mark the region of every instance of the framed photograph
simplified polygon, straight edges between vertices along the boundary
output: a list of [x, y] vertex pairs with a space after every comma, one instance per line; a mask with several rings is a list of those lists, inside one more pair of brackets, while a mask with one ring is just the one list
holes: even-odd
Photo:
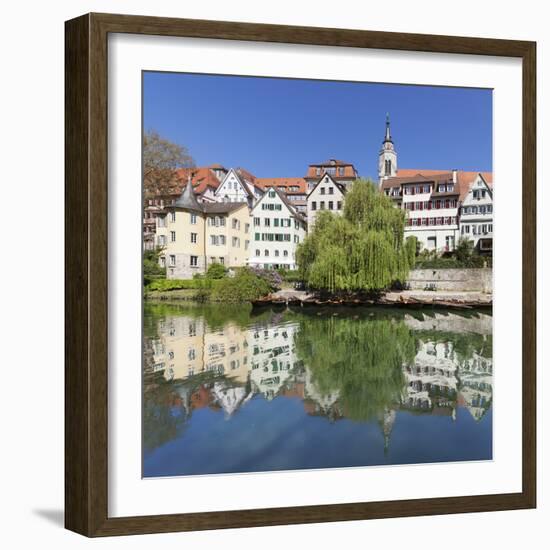
[[88, 13], [66, 23], [66, 527], [87, 537], [533, 508], [536, 504], [536, 216], [536, 46], [533, 42]]

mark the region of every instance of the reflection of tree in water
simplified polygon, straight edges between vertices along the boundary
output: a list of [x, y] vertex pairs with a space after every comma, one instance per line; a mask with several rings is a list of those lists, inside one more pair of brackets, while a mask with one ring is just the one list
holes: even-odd
[[313, 382], [321, 394], [339, 392], [339, 403], [345, 411], [345, 416], [355, 420], [366, 420], [379, 417], [385, 409], [398, 405], [405, 382], [402, 368], [404, 364], [413, 362], [416, 352], [416, 341], [410, 330], [402, 321], [324, 317], [302, 323], [295, 339], [296, 352], [310, 370]]

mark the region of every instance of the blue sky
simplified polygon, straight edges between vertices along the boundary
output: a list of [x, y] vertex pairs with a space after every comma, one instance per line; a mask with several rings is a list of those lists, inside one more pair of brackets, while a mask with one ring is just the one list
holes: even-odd
[[392, 135], [398, 155], [398, 168], [452, 169], [492, 171], [492, 94], [490, 90], [420, 86], [224, 76], [146, 72], [143, 81], [143, 123], [145, 129], [155, 129], [164, 137], [186, 146], [199, 166], [219, 163], [227, 167], [243, 166], [258, 177], [288, 177], [305, 175], [308, 164], [335, 158], [352, 162], [362, 176], [376, 177], [378, 154], [384, 134], [386, 111], [390, 114]]

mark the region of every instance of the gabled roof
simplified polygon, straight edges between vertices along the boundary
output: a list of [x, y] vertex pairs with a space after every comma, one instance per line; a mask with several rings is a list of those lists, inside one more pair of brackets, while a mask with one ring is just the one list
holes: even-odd
[[226, 174], [219, 186], [216, 190], [216, 195], [222, 187], [226, 180], [228, 180], [232, 174], [239, 183], [246, 194], [250, 198], [254, 198], [254, 195], [249, 186], [244, 180], [240, 173], [235, 169], [231, 168]]
[[325, 178], [329, 178], [333, 185], [337, 187], [343, 195], [344, 193], [345, 195], [345, 186], [337, 182], [332, 178], [330, 174], [326, 173], [324, 173], [318, 180], [307, 196], [308, 198], [319, 185]]

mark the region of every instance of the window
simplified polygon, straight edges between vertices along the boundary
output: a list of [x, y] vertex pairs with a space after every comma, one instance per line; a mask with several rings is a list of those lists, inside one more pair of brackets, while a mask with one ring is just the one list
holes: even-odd
[[197, 267], [198, 265], [198, 256], [192, 256], [194, 255], [190, 256], [190, 266], [193, 267]]
[[488, 224], [488, 232], [491, 233], [493, 232], [493, 226], [492, 224]]
[[196, 353], [194, 348], [190, 348], [188, 352], [188, 359], [190, 360], [194, 360], [196, 357]]
[[195, 224], [197, 223], [197, 218], [196, 214], [190, 214], [190, 223], [194, 225]]
[[255, 254], [258, 258], [260, 255], [260, 250], [258, 249], [255, 250]]
[[320, 203], [320, 210], [324, 210], [325, 208], [325, 203], [326, 202], [322, 201]]
[[218, 245], [218, 236], [214, 235], [211, 235], [210, 237], [211, 245], [216, 246]]
[[250, 225], [249, 223], [245, 223], [245, 233], [249, 233]]
[[340, 167], [339, 166], [338, 171], [339, 176], [344, 176], [345, 170], [345, 168], [344, 167]]
[[260, 233], [255, 233], [255, 240], [258, 241], [260, 240]]
[[158, 217], [157, 218], [157, 223], [158, 227], [166, 227], [166, 219], [164, 216], [160, 216]]
[[226, 225], [226, 221], [224, 217], [220, 217], [219, 220], [219, 224], [220, 226], [224, 226]]
[[175, 242], [176, 240], [176, 233], [175, 231], [171, 231], [170, 234], [170, 238], [171, 242]]
[[317, 208], [317, 204], [316, 201], [313, 201], [311, 205], [311, 208], [314, 212]]
[[240, 239], [237, 237], [233, 237], [232, 240], [232, 246], [235, 247], [240, 247]]
[[289, 251], [285, 250], [284, 249], [283, 254], [284, 257], [288, 257], [288, 252]]
[[270, 225], [270, 219], [268, 218], [264, 218], [264, 225], [265, 227], [269, 227]]
[[245, 250], [248, 250], [249, 248], [250, 241], [249, 240], [245, 240]]
[[219, 237], [219, 241], [220, 245], [225, 245], [226, 243], [226, 237], [224, 235], [220, 235]]
[[337, 203], [337, 210], [341, 210], [342, 208], [342, 203], [343, 202], [339, 201]]
[[269, 251], [268, 249], [264, 249], [264, 256], [268, 257], [269, 255]]
[[487, 224], [483, 224], [482, 227], [482, 233], [485, 234], [487, 233]]
[[328, 208], [329, 210], [333, 210], [334, 209], [334, 205], [333, 201], [329, 201], [328, 204]]
[[258, 217], [254, 217], [254, 226], [260, 226], [261, 222], [260, 218]]
[[219, 257], [219, 261], [221, 265], [224, 265], [225, 263], [225, 258], [223, 257]]
[[274, 227], [279, 227], [279, 220], [280, 219], [276, 218], [274, 220]]
[[331, 185], [331, 187], [329, 187], [328, 192], [328, 194], [333, 195], [334, 193], [334, 189]]
[[232, 222], [232, 229], [240, 229], [240, 224], [239, 220], [235, 219], [233, 219]]
[[169, 266], [171, 267], [175, 267], [176, 265], [176, 256], [174, 255], [170, 255], [169, 258]]
[[191, 233], [191, 243], [197, 243], [197, 233]]
[[158, 244], [159, 246], [163, 246], [166, 245], [166, 236], [164, 235], [159, 235], [158, 238]]
[[165, 256], [160, 256], [159, 259], [160, 265], [162, 268], [166, 267], [166, 260]]
[[170, 220], [171, 222], [175, 222], [176, 220], [176, 215], [175, 211], [172, 211], [170, 214]]
[[275, 250], [275, 257], [279, 257], [279, 250]]
[[325, 189], [323, 186], [320, 190], [321, 195], [325, 195]]

